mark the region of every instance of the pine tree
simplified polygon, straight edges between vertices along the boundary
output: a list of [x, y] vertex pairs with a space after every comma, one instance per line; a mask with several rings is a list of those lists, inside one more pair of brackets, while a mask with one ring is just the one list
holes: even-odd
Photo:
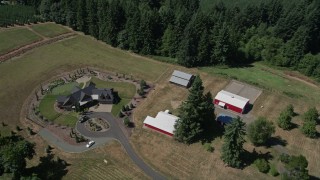
[[259, 117], [258, 119], [249, 125], [248, 130], [248, 136], [251, 142], [256, 146], [262, 145], [266, 143], [266, 142], [272, 135], [275, 131], [275, 128], [272, 122], [268, 121], [267, 119], [263, 117]]
[[88, 34], [87, 22], [86, 13], [86, 0], [78, 0], [77, 13], [77, 30], [84, 32], [86, 34]]
[[245, 123], [239, 118], [241, 117], [238, 117], [234, 119], [233, 120], [230, 124], [226, 126], [224, 137], [224, 143], [222, 147], [222, 154], [221, 158], [228, 166], [236, 168], [240, 168], [242, 163], [241, 156], [242, 152], [244, 151], [243, 149], [243, 145], [245, 141], [244, 138], [245, 134]]
[[93, 37], [98, 38], [98, 31], [97, 20], [98, 22], [97, 15], [97, 2], [94, 0], [88, 0], [86, 1], [87, 7], [86, 6], [87, 13], [88, 33], [93, 36]]
[[281, 113], [277, 121], [279, 127], [285, 130], [290, 130], [288, 129], [292, 128], [292, 124], [291, 122], [292, 118], [291, 117], [286, 111], [286, 110], [282, 112]]
[[175, 129], [174, 135], [176, 140], [189, 144], [199, 140], [203, 134], [206, 129], [208, 122], [213, 122], [214, 118], [214, 107], [212, 103], [212, 97], [210, 93], [203, 95], [204, 89], [201, 79], [197, 76], [194, 81], [192, 86], [189, 91], [189, 95], [186, 101], [182, 103], [179, 109], [179, 116], [180, 118], [175, 125]]

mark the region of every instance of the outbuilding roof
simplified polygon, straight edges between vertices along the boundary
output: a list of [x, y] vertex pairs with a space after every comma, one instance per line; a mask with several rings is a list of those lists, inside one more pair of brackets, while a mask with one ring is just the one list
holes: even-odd
[[193, 80], [192, 79], [193, 75], [191, 74], [186, 73], [176, 70], [175, 69], [169, 81], [173, 83], [181, 85], [186, 87], [191, 83], [189, 82]]
[[175, 130], [174, 126], [176, 122], [179, 118], [179, 117], [173, 115], [166, 112], [160, 111], [155, 118], [149, 116], [148, 115], [144, 121], [144, 124], [147, 124], [152, 126], [169, 133], [172, 134], [173, 134], [174, 130]]
[[173, 76], [175, 76], [182, 79], [189, 80], [187, 81], [191, 80], [191, 79], [193, 75], [186, 73], [176, 70], [175, 69], [172, 75]]
[[249, 99], [245, 98], [235, 94], [231, 93], [227, 91], [222, 90], [216, 95], [215, 99], [226, 103], [242, 109], [244, 108], [249, 101]]

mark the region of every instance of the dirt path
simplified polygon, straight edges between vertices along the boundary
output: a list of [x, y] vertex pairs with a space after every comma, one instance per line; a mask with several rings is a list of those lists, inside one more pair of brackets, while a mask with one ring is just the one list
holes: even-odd
[[45, 45], [53, 43], [64, 39], [72, 37], [78, 34], [71, 32], [69, 33], [63, 34], [55, 37], [53, 38], [48, 39], [44, 39], [40, 41], [35, 42], [21, 47], [12, 51], [7, 53], [0, 56], [0, 62], [3, 62], [12, 58], [15, 57], [19, 56], [26, 53], [27, 52], [35, 48]]
[[30, 26], [29, 24], [28, 26], [26, 26], [28, 30], [32, 31], [33, 33], [39, 36], [44, 40], [48, 39], [48, 38], [37, 32], [33, 30]]

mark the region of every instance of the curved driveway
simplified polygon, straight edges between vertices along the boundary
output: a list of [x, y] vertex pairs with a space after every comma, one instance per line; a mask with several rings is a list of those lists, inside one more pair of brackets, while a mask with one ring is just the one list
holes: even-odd
[[92, 117], [101, 118], [105, 120], [109, 123], [110, 127], [107, 131], [103, 132], [94, 132], [90, 131], [85, 128], [84, 123], [77, 123], [76, 128], [82, 135], [92, 139], [109, 138], [113, 138], [119, 141], [122, 145], [126, 151], [129, 156], [137, 166], [141, 168], [147, 175], [156, 180], [165, 179], [165, 177], [160, 174], [153, 169], [148, 165], [137, 155], [129, 142], [128, 138], [125, 136], [117, 121], [120, 121], [116, 119], [109, 113], [100, 112], [98, 113], [93, 113], [87, 116]]

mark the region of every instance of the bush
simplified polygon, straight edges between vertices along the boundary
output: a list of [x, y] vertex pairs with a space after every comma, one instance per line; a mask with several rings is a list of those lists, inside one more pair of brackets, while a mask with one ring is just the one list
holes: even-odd
[[265, 159], [258, 159], [254, 161], [254, 163], [260, 172], [265, 173], [267, 173], [269, 171], [270, 167], [268, 163]]
[[129, 127], [130, 123], [130, 119], [127, 117], [125, 118], [124, 118], [123, 122], [125, 126]]
[[295, 115], [294, 110], [294, 108], [292, 104], [289, 104], [286, 108], [285, 110], [288, 114], [289, 115], [292, 117]]
[[307, 121], [313, 121], [318, 122], [319, 113], [318, 112], [316, 108], [314, 107], [310, 108], [307, 112], [304, 113], [304, 120]]
[[290, 160], [290, 156], [288, 154], [282, 153], [279, 158], [280, 161], [284, 163], [288, 163]]
[[258, 118], [258, 119], [249, 125], [248, 130], [248, 136], [251, 142], [256, 146], [262, 145], [266, 143], [266, 142], [271, 136], [275, 131], [275, 128], [272, 122], [266, 120], [268, 119], [261, 117]]
[[206, 143], [202, 146], [204, 146], [205, 150], [209, 152], [213, 152], [214, 150], [214, 149], [211, 145], [211, 143]]
[[147, 88], [147, 84], [146, 81], [142, 80], [140, 82], [140, 88], [143, 89]]
[[290, 115], [285, 111], [281, 112], [281, 113], [277, 121], [279, 127], [285, 130], [290, 130], [288, 129], [292, 128], [292, 124], [291, 121], [292, 119]]
[[315, 138], [317, 137], [316, 122], [317, 121], [306, 121], [301, 128], [302, 133], [308, 137], [311, 138]]
[[277, 169], [273, 163], [270, 167], [269, 173], [273, 176], [274, 176], [274, 177], [279, 175], [279, 173]]
[[124, 117], [124, 114], [120, 111], [118, 115], [119, 119], [120, 118]]

